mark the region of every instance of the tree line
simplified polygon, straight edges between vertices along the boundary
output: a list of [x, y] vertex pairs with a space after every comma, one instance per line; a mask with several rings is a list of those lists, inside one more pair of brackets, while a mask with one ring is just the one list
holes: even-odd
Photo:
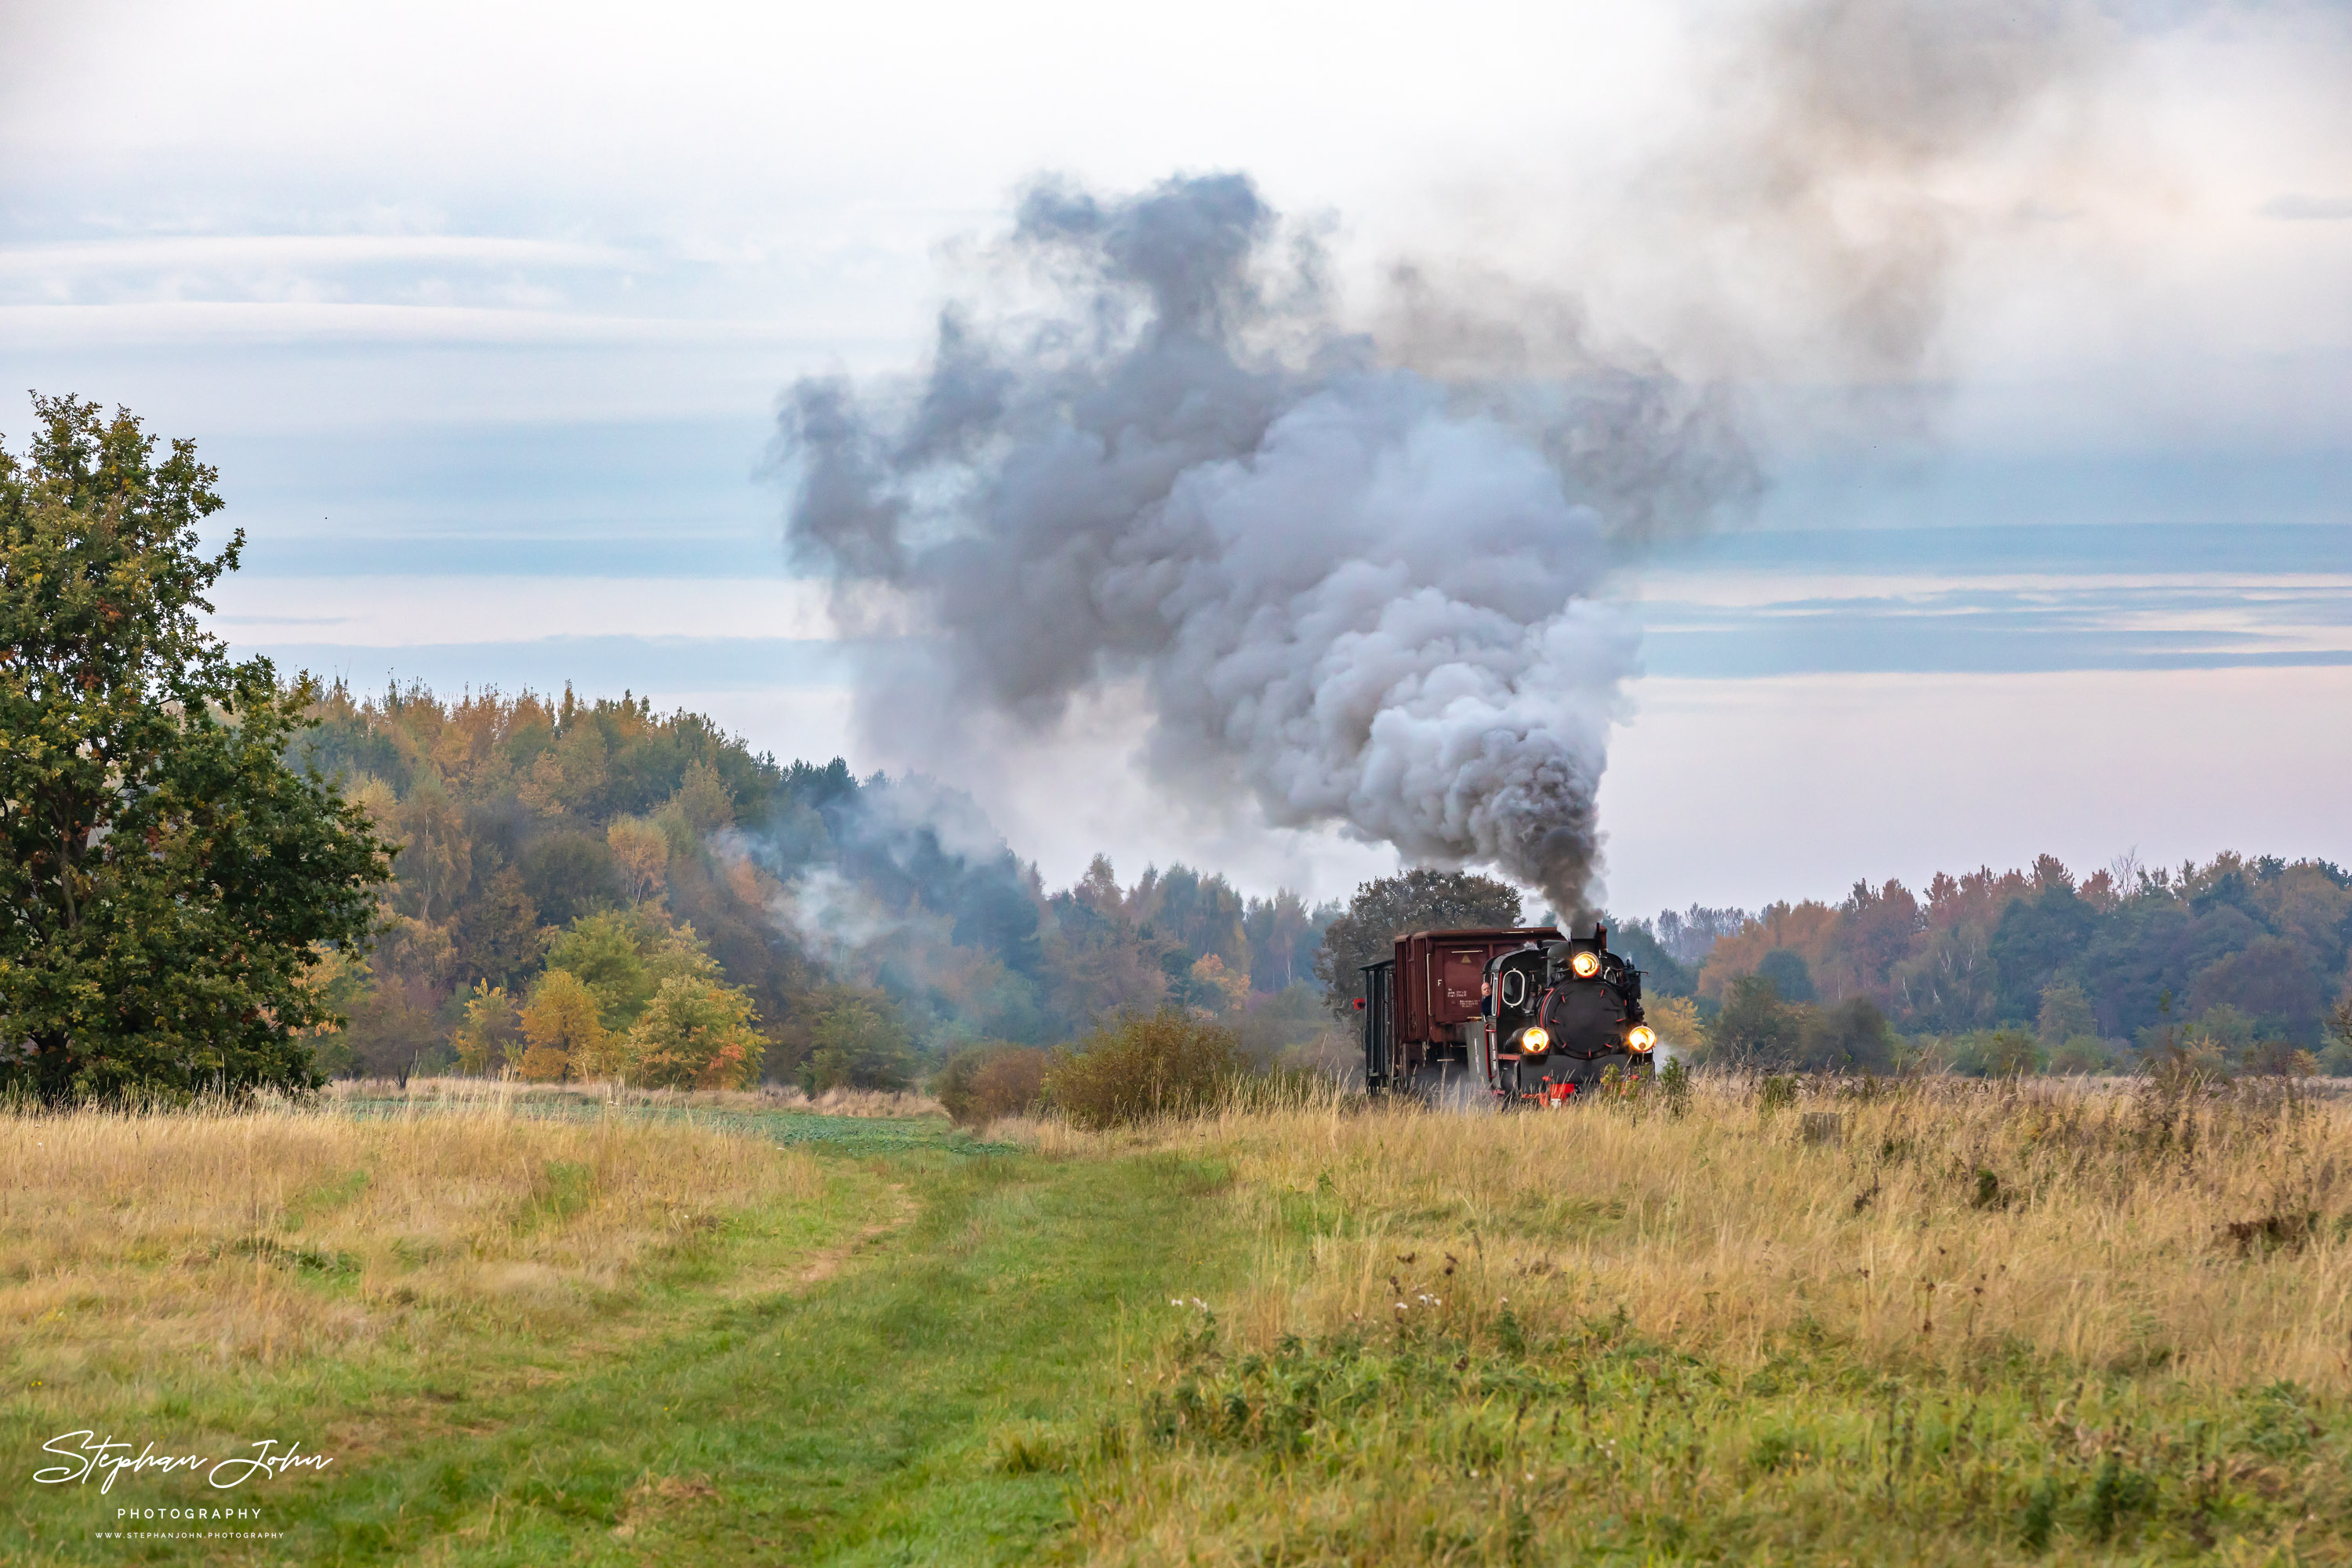
[[[1344, 1065], [1360, 969], [1408, 931], [1521, 923], [1518, 892], [1475, 873], [1418, 869], [1365, 883], [1347, 906], [1242, 895], [1221, 875], [1176, 864], [1124, 882], [1106, 856], [1058, 891], [1003, 843], [970, 799], [924, 778], [856, 777], [844, 761], [777, 763], [696, 713], [657, 713], [647, 700], [391, 687], [369, 696], [235, 659], [203, 626], [207, 589], [238, 563], [243, 534], [208, 556], [198, 528], [221, 504], [193, 449], [77, 399], [36, 399], [36, 434], [24, 458], [0, 450], [0, 1086], [55, 1098], [316, 1084], [326, 1074], [459, 1070], [719, 1088], [784, 1079], [813, 1088], [905, 1086], [946, 1066], [951, 1089], [1003, 1053], [1071, 1039], [1107, 1017], [1171, 1014], [1226, 1021], [1245, 1056]], [[2352, 877], [2328, 862], [2229, 855], [2169, 869], [2123, 861], [2081, 879], [2049, 856], [2030, 869], [1854, 887], [1848, 899], [1612, 921], [1612, 942], [1643, 967], [1661, 1032], [1686, 1056], [1770, 1067], [2107, 1071], [2170, 1052], [2260, 1070], [2352, 1071]]]
[[725, 1088], [763, 1075], [821, 1087], [899, 1087], [972, 1041], [1039, 1044], [1067, 1038], [1107, 1014], [1172, 1007], [1237, 1016], [1254, 1011], [1290, 1037], [1312, 1010], [1273, 999], [1308, 979], [1324, 910], [1286, 891], [1257, 900], [1182, 865], [1149, 868], [1129, 887], [1100, 856], [1073, 888], [1047, 892], [1036, 870], [992, 838], [971, 801], [922, 780], [857, 779], [844, 762], [780, 765], [694, 713], [656, 714], [646, 700], [471, 693], [446, 700], [416, 684], [359, 698], [340, 683], [314, 693], [289, 760], [335, 780], [398, 853], [373, 947], [333, 963], [329, 994], [351, 1023], [319, 1045], [330, 1072], [515, 1068], [526, 1077], [602, 1076]]
[[1759, 913], [1698, 911], [1712, 928], [1691, 939], [1694, 920], [1635, 921], [1645, 936], [1681, 942], [1671, 969], [1653, 977], [1691, 995], [1705, 1049], [1719, 1059], [1820, 1067], [1935, 1061], [1965, 1072], [2129, 1070], [2155, 1056], [2198, 1055], [2227, 1068], [2352, 1074], [2352, 874], [2328, 861], [2231, 853], [2171, 868], [2146, 867], [2127, 856], [2084, 879], [2047, 854], [2029, 868], [1935, 876], [1921, 897], [1898, 881], [1856, 884], [1843, 902], [1776, 903]]

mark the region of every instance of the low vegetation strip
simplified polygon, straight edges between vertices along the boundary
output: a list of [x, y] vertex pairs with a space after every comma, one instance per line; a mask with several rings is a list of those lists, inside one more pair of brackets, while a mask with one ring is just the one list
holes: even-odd
[[658, 1123], [761, 1139], [783, 1146], [819, 1146], [846, 1153], [878, 1154], [931, 1149], [960, 1154], [1008, 1153], [1012, 1145], [992, 1142], [950, 1124], [934, 1102], [908, 1096], [871, 1096], [871, 1100], [901, 1102], [887, 1109], [868, 1105], [851, 1112], [753, 1093], [699, 1093], [686, 1095], [616, 1090], [609, 1100], [601, 1086], [546, 1086], [517, 1094], [506, 1084], [454, 1079], [416, 1081], [402, 1091], [339, 1093], [331, 1100], [337, 1113], [362, 1121], [480, 1114], [575, 1123]]

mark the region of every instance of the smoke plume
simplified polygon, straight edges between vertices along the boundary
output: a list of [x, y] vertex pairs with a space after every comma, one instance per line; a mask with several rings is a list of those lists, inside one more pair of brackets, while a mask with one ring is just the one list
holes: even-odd
[[[785, 433], [802, 476], [789, 526], [796, 550], [845, 584], [881, 581], [905, 595], [924, 635], [860, 692], [868, 721], [947, 727], [974, 707], [1050, 730], [1075, 696], [1109, 681], [1135, 680], [1151, 714], [1146, 764], [1161, 786], [1213, 801], [1247, 795], [1275, 826], [1339, 825], [1415, 862], [1485, 863], [1543, 889], [1562, 910], [1587, 909], [1601, 845], [1594, 807], [1617, 684], [1632, 668], [1634, 637], [1616, 613], [1594, 602], [1609, 521], [1597, 505], [1645, 437], [1685, 438], [1686, 421], [1630, 421], [1601, 441], [1578, 437], [1649, 391], [1637, 374], [1594, 381], [1548, 399], [1386, 366], [1330, 318], [1314, 247], [1283, 226], [1245, 177], [1181, 178], [1124, 201], [1041, 184], [1024, 199], [1004, 258], [1045, 285], [1042, 302], [986, 329], [961, 312], [943, 318], [928, 377], [902, 396], [861, 395], [836, 380], [804, 381], [789, 394]], [[1577, 452], [1594, 454], [1592, 496], [1579, 494]], [[1672, 470], [1674, 450], [1639, 459]]]
[[[1030, 188], [995, 261], [1016, 302], [944, 312], [926, 373], [903, 387], [805, 379], [786, 395], [782, 447], [799, 476], [788, 531], [799, 559], [833, 575], [844, 616], [894, 599], [913, 631], [871, 662], [859, 690], [862, 721], [938, 769], [1005, 729], [1049, 735], [1078, 700], [1133, 689], [1150, 715], [1145, 765], [1162, 790], [1199, 802], [1252, 801], [1275, 826], [1333, 825], [1418, 863], [1493, 866], [1578, 916], [1596, 907], [1601, 839], [1594, 810], [1620, 682], [1635, 668], [1632, 627], [1598, 598], [1607, 543], [1693, 528], [1757, 495], [1763, 478], [1733, 395], [1595, 331], [1573, 292], [1398, 267], [1374, 341], [1338, 323], [1314, 240], [1280, 221], [1245, 176], [1220, 174], [1112, 199], [1050, 182]], [[1916, 368], [1933, 332], [1956, 226], [1927, 184], [2080, 65], [2090, 35], [2071, 0], [2004, 6], [1819, 0], [1764, 6], [1695, 146], [1664, 174], [1664, 204], [1752, 237], [1758, 264], [1830, 302], [1816, 317], [1864, 377]], [[1700, 283], [1690, 313], [1727, 338], [1739, 289]], [[1691, 279], [1709, 269], [1703, 244], [1662, 269]]]

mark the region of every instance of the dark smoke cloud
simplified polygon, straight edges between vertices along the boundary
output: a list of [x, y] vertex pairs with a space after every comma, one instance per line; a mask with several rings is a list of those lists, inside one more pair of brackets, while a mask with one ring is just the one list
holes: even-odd
[[867, 724], [919, 731], [942, 750], [974, 709], [1050, 729], [1075, 698], [1113, 681], [1137, 682], [1153, 721], [1145, 761], [1160, 785], [1214, 802], [1249, 796], [1275, 826], [1339, 825], [1415, 862], [1484, 863], [1542, 889], [1562, 910], [1588, 910], [1600, 853], [1594, 804], [1618, 683], [1632, 668], [1633, 637], [1616, 613], [1594, 603], [1611, 526], [1654, 527], [1663, 509], [1715, 505], [1729, 427], [1636, 371], [1584, 361], [1538, 384], [1490, 352], [1479, 377], [1387, 365], [1330, 317], [1316, 247], [1280, 223], [1244, 176], [1179, 179], [1127, 200], [1044, 184], [1024, 199], [1005, 258], [1045, 286], [1043, 303], [984, 330], [961, 312], [943, 317], [928, 376], [897, 397], [816, 379], [790, 391], [783, 427], [802, 479], [789, 521], [794, 549], [845, 585], [882, 581], [902, 593], [925, 633], [860, 690]]
[[1562, 912], [1590, 913], [1599, 894], [1595, 798], [1620, 681], [1633, 668], [1631, 628], [1597, 600], [1607, 543], [1696, 528], [1754, 500], [1765, 482], [1740, 401], [1715, 373], [1769, 371], [1774, 312], [1796, 316], [1836, 374], [1898, 382], [1919, 370], [1939, 326], [1948, 277], [1971, 222], [1938, 182], [2014, 129], [2055, 90], [2089, 80], [2113, 42], [2108, 24], [2069, 0], [1770, 0], [1736, 34], [1698, 133], [1650, 180], [1647, 268], [1684, 295], [1672, 313], [1712, 341], [1709, 373], [1677, 376], [1664, 357], [1597, 329], [1572, 288], [1400, 265], [1367, 335], [1337, 324], [1318, 250], [1237, 174], [1181, 179], [1123, 199], [1049, 182], [1030, 189], [995, 262], [1029, 291], [1019, 310], [968, 301], [942, 315], [927, 373], [906, 388], [803, 380], [787, 395], [782, 444], [799, 476], [789, 535], [802, 561], [834, 575], [845, 608], [895, 595], [919, 633], [876, 657], [859, 690], [863, 723], [951, 777], [958, 751], [1004, 730], [1048, 735], [1077, 700], [1132, 687], [1151, 720], [1144, 760], [1160, 787], [1199, 801], [1252, 800], [1274, 826], [1338, 825], [1415, 863], [1486, 864], [1540, 889]]

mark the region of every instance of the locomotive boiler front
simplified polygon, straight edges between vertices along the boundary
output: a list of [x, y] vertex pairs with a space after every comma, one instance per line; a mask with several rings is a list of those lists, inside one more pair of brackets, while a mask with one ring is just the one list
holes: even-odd
[[1496, 955], [1490, 963], [1487, 1048], [1484, 1054], [1488, 1087], [1506, 1102], [1559, 1101], [1590, 1089], [1613, 1067], [1622, 1076], [1649, 1071], [1656, 1037], [1643, 1018], [1639, 971], [1607, 947], [1607, 929], [1596, 926], [1593, 936], [1550, 942]]

